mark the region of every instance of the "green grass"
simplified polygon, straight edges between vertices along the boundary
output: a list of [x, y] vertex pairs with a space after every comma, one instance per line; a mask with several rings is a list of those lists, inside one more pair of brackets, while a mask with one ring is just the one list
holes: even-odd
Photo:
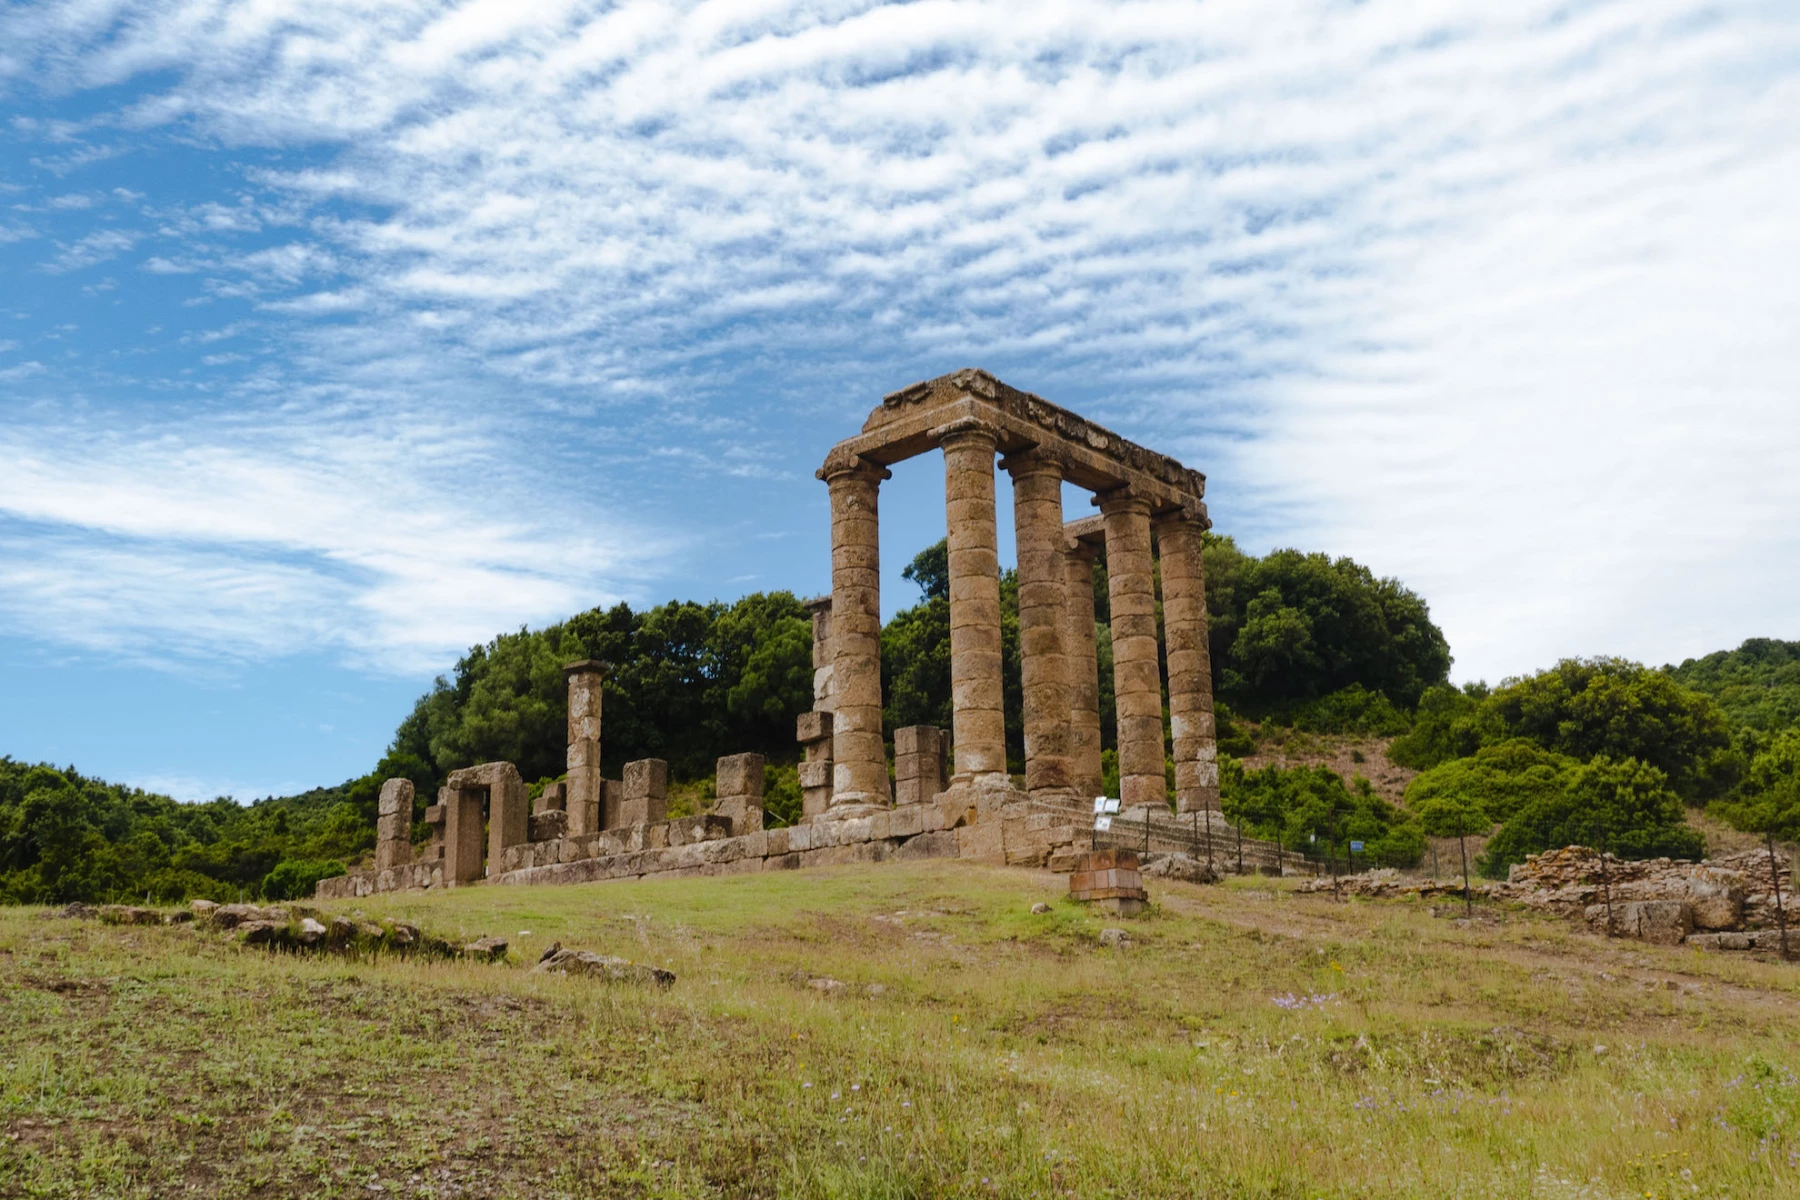
[[[331, 906], [415, 921], [432, 933], [512, 937], [513, 965], [340, 960], [274, 955], [181, 927], [112, 927], [0, 909], [0, 1196], [221, 1196], [1415, 1196], [1754, 1197], [1800, 1193], [1800, 969], [1596, 938], [1549, 919], [1510, 912], [1465, 926], [1416, 903], [1332, 902], [1248, 879], [1213, 888], [1159, 883], [1152, 915], [1123, 923], [1069, 905], [1055, 876], [940, 862], [715, 879], [393, 896]], [[551, 940], [671, 967], [680, 980], [666, 992], [531, 975], [526, 967]], [[1136, 944], [1120, 952], [1097, 944], [1105, 924], [1129, 927]], [[807, 985], [817, 975], [848, 985], [830, 994]]]

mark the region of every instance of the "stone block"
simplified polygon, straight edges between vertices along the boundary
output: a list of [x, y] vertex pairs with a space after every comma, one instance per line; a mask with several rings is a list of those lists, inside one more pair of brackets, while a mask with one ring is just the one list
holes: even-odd
[[999, 822], [985, 822], [958, 827], [954, 832], [957, 838], [959, 857], [1001, 865], [1003, 861]]
[[897, 838], [909, 838], [917, 835], [924, 831], [924, 818], [925, 806], [915, 806], [897, 808], [888, 816], [886, 836]]
[[775, 857], [787, 854], [790, 848], [791, 830], [786, 828], [766, 831], [763, 835], [766, 848], [764, 852], [767, 856]]
[[668, 765], [665, 760], [647, 759], [627, 763], [624, 768], [623, 793], [619, 816], [620, 824], [626, 826], [663, 822], [667, 816], [667, 799]]
[[800, 785], [803, 789], [820, 788], [827, 788], [831, 787], [833, 763], [829, 758], [799, 763], [797, 767]]
[[959, 838], [955, 831], [926, 832], [903, 842], [893, 851], [893, 858], [906, 860], [957, 857], [961, 850]]
[[542, 792], [534, 802], [533, 809], [534, 814], [550, 811], [566, 811], [568, 786], [564, 780], [546, 784]]
[[811, 849], [813, 844], [814, 826], [810, 825], [798, 825], [789, 829], [789, 851], [794, 852], [805, 852]]
[[445, 821], [446, 807], [440, 803], [425, 807], [423, 820], [430, 826], [442, 826]]
[[833, 736], [833, 713], [821, 711], [809, 711], [798, 714], [796, 728], [796, 740], [803, 744], [820, 742]]
[[536, 843], [558, 841], [566, 835], [568, 823], [568, 813], [562, 808], [540, 810], [532, 814], [530, 822], [530, 841]]
[[716, 765], [716, 794], [721, 797], [736, 796], [753, 796], [760, 800], [764, 790], [764, 769], [766, 760], [763, 755], [754, 753], [744, 753], [718, 758]]
[[[1614, 905], [1614, 932], [1656, 944], [1680, 944], [1693, 929], [1692, 909], [1687, 902], [1679, 900], [1647, 900]], [[1600, 924], [1604, 925], [1605, 918], [1602, 912]]]
[[402, 778], [387, 779], [381, 786], [378, 802], [378, 816], [404, 814], [406, 822], [410, 827], [414, 805], [415, 789], [411, 780]]

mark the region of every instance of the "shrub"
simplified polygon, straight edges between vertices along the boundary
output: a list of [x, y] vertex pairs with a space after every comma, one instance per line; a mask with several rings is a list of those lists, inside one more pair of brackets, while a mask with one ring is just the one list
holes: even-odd
[[340, 861], [304, 860], [285, 860], [270, 871], [263, 882], [263, 898], [275, 900], [308, 898], [314, 895], [316, 884], [321, 880], [346, 874], [346, 867]]
[[1567, 791], [1580, 764], [1574, 759], [1544, 750], [1534, 742], [1520, 738], [1481, 748], [1470, 757], [1451, 760], [1422, 773], [1409, 783], [1405, 795], [1407, 807], [1418, 813], [1431, 801], [1453, 796], [1480, 810], [1483, 830], [1493, 823], [1504, 822], [1530, 802], [1557, 797]]
[[1602, 848], [1621, 858], [1638, 859], [1662, 856], [1697, 859], [1704, 855], [1704, 837], [1685, 823], [1682, 803], [1659, 768], [1632, 758], [1616, 759], [1601, 754], [1574, 772], [1569, 788], [1526, 802], [1491, 839], [1480, 865], [1483, 873], [1500, 878], [1509, 866], [1530, 854], [1576, 844]]

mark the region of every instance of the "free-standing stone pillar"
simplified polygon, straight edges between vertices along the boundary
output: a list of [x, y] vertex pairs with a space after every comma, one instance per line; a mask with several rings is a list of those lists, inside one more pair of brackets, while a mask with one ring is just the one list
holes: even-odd
[[451, 786], [440, 789], [440, 804], [445, 816], [443, 882], [448, 888], [481, 879], [483, 851], [483, 805], [486, 790], [478, 786]]
[[878, 465], [859, 458], [829, 463], [819, 472], [829, 486], [831, 512], [832, 594], [830, 638], [835, 705], [833, 727], [833, 810], [848, 805], [887, 805], [890, 795], [882, 720], [880, 669], [880, 617], [878, 487], [891, 473]]
[[934, 432], [944, 454], [946, 477], [954, 773], [952, 783], [1006, 780], [999, 578], [994, 480], [995, 430], [969, 419]]
[[716, 763], [716, 813], [730, 819], [732, 836], [744, 835], [764, 828], [765, 757], [761, 754], [745, 753], [719, 758]]
[[1185, 511], [1162, 517], [1154, 525], [1160, 552], [1164, 608], [1164, 631], [1169, 681], [1169, 701], [1178, 811], [1186, 812], [1219, 808], [1219, 785], [1202, 548], [1205, 519]]
[[411, 861], [411, 833], [416, 789], [411, 781], [403, 778], [385, 780], [379, 791], [376, 853], [375, 864], [378, 871], [403, 865]]
[[1085, 799], [1100, 795], [1103, 784], [1099, 677], [1095, 624], [1094, 578], [1095, 548], [1080, 540], [1072, 539], [1063, 556], [1066, 575], [1065, 614], [1065, 644], [1070, 682], [1070, 716], [1069, 735], [1072, 781], [1077, 794]]
[[567, 742], [567, 831], [570, 836], [582, 836], [598, 832], [602, 827], [601, 725], [604, 664], [596, 660], [583, 660], [563, 666], [568, 688]]
[[627, 828], [640, 824], [660, 823], [667, 820], [667, 800], [668, 766], [666, 760], [646, 759], [625, 763], [622, 784], [623, 799], [620, 804], [619, 817], [620, 826]]
[[1126, 807], [1145, 805], [1166, 808], [1167, 798], [1160, 680], [1149, 503], [1120, 488], [1097, 499], [1104, 521], [1109, 582], [1121, 798]]
[[1070, 754], [1071, 695], [1065, 642], [1067, 573], [1064, 557], [1061, 466], [1053, 459], [1034, 451], [1010, 456], [1002, 462], [1013, 478], [1018, 587], [1026, 788], [1033, 798], [1071, 795], [1074, 775]]

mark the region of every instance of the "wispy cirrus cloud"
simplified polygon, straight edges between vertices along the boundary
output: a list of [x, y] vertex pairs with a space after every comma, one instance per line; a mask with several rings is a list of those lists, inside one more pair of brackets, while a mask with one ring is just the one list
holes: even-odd
[[[672, 442], [705, 468], [670, 517], [705, 542], [711, 479], [796, 479], [886, 386], [979, 361], [1210, 470], [1221, 525], [1247, 537], [1350, 552], [1421, 587], [1447, 625], [1466, 675], [1499, 675], [1577, 651], [1672, 657], [1791, 626], [1800, 423], [1794, 421], [1800, 234], [1783, 210], [1800, 181], [1800, 19], [1776, 2], [1719, 8], [1688, 0], [1471, 7], [1448, 4], [949, 3], [427, 5], [173, 2], [43, 5], [0, 16], [0, 77], [67, 95], [143, 82], [103, 116], [55, 126], [57, 150], [149, 143], [170, 130], [240, 167], [226, 194], [144, 202], [143, 273], [194, 287], [189, 299], [257, 313], [264, 352], [198, 365], [247, 372], [214, 385], [279, 424], [286, 385], [413, 388], [460, 376], [454, 415], [502, 412], [517, 444], [598, 437], [625, 491]], [[303, 552], [360, 564], [346, 532], [392, 512], [391, 500], [335, 523], [277, 520]], [[331, 603], [349, 611], [376, 594], [359, 582]], [[468, 625], [500, 619], [505, 605], [470, 606]], [[93, 514], [40, 518], [110, 530]]]

